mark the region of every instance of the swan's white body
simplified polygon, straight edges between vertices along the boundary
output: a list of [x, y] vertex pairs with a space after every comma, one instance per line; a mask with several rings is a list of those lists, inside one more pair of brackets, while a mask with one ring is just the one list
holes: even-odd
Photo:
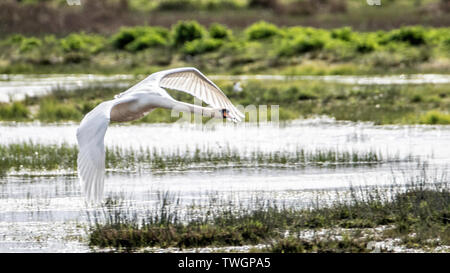
[[[124, 92], [116, 95], [114, 100], [102, 102], [84, 117], [77, 131], [77, 137], [79, 148], [78, 161], [78, 172], [83, 192], [89, 201], [98, 201], [102, 199], [104, 186], [105, 158], [104, 137], [110, 121], [122, 122], [135, 120], [140, 118], [156, 108], [175, 109], [217, 118], [228, 118], [239, 122], [244, 116], [229, 100], [220, 89], [197, 69], [188, 67], [167, 70], [154, 73]], [[203, 107], [174, 100], [164, 89], [165, 88], [185, 92], [200, 99], [213, 107]]]

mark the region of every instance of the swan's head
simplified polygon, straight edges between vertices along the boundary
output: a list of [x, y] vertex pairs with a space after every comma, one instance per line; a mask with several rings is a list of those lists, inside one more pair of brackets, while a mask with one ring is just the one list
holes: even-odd
[[236, 123], [237, 121], [237, 119], [231, 116], [229, 110], [225, 109], [223, 109], [221, 110], [222, 118], [225, 119], [229, 119], [234, 122]]
[[229, 110], [225, 109], [222, 109], [221, 111], [223, 119], [227, 119], [225, 118], [229, 117]]

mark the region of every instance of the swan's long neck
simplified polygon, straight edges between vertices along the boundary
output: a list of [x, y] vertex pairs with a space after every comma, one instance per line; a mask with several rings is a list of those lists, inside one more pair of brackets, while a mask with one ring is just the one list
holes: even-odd
[[113, 121], [131, 121], [140, 118], [150, 111], [156, 108], [164, 108], [181, 112], [186, 112], [209, 117], [222, 118], [221, 112], [219, 110], [208, 107], [204, 107], [199, 105], [191, 104], [175, 100], [168, 95], [161, 92], [157, 93], [140, 92], [133, 95], [135, 99], [128, 102], [120, 103], [114, 106], [111, 111], [110, 120]]
[[204, 116], [211, 117], [220, 118], [222, 117], [219, 110], [214, 109], [209, 107], [205, 107], [197, 105], [178, 101], [174, 101], [172, 109], [177, 110], [183, 112], [188, 112], [201, 115]]

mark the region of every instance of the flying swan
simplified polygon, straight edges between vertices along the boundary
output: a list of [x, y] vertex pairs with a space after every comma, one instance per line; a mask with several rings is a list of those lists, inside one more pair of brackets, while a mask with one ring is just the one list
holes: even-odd
[[[123, 122], [139, 119], [156, 108], [177, 109], [181, 111], [200, 114], [211, 117], [229, 119], [235, 122], [240, 121], [244, 116], [231, 102], [219, 88], [196, 68], [187, 67], [165, 70], [152, 74], [127, 90], [115, 96], [113, 100], [102, 102], [83, 118], [76, 134], [79, 148], [77, 163], [78, 167], [78, 173], [82, 190], [87, 200], [97, 202], [102, 199], [104, 190], [105, 158], [104, 137], [110, 121]], [[210, 107], [204, 107], [175, 100], [164, 90], [167, 89], [185, 92], [207, 103]]]

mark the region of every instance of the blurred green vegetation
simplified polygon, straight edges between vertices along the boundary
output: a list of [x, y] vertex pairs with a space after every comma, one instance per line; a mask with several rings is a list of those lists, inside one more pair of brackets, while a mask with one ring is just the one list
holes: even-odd
[[433, 28], [417, 26], [410, 26], [388, 31], [362, 32], [354, 31], [349, 27], [328, 30], [309, 27], [281, 27], [262, 21], [256, 23], [241, 31], [234, 31], [221, 24], [212, 24], [208, 29], [194, 21], [181, 21], [170, 28], [143, 26], [121, 28], [118, 32], [110, 36], [84, 33], [73, 33], [61, 38], [51, 35], [46, 35], [39, 37], [29, 37], [16, 34], [0, 40], [0, 73], [130, 73], [147, 74], [163, 68], [179, 66], [194, 66], [208, 73], [222, 73], [229, 74], [254, 73], [299, 74], [344, 74], [437, 72], [448, 73], [450, 66], [450, 28]]
[[0, 118], [1, 120], [12, 121], [19, 121], [28, 120], [30, 117], [30, 112], [26, 106], [23, 103], [19, 102], [15, 102], [11, 104], [0, 104]]
[[[295, 80], [279, 81], [275, 80], [255, 81], [251, 80], [242, 82], [242, 92], [233, 92], [233, 82], [228, 80], [217, 80], [216, 82], [235, 105], [269, 105], [268, 113], [270, 121], [270, 105], [279, 105], [279, 120], [289, 120], [324, 115], [333, 117], [338, 120], [367, 121], [377, 124], [450, 124], [450, 89], [448, 84], [394, 85], [359, 85], [331, 83], [309, 80]], [[45, 122], [70, 121], [80, 121], [82, 117], [102, 101], [112, 99], [114, 95], [121, 92], [124, 88], [114, 87], [100, 87], [92, 86], [87, 88], [74, 91], [64, 90], [57, 90], [48, 95], [41, 97], [27, 97], [24, 101], [7, 104], [0, 104], [0, 120], [11, 120], [26, 121], [39, 120]], [[134, 123], [173, 122], [179, 118], [171, 116], [171, 111], [164, 109], [158, 109]], [[181, 92], [169, 92], [177, 100], [193, 103], [193, 97]], [[250, 114], [246, 112], [246, 120], [250, 121]]]
[[421, 118], [421, 123], [428, 124], [450, 124], [450, 114], [446, 114], [439, 111], [434, 110], [428, 112], [424, 115]]

